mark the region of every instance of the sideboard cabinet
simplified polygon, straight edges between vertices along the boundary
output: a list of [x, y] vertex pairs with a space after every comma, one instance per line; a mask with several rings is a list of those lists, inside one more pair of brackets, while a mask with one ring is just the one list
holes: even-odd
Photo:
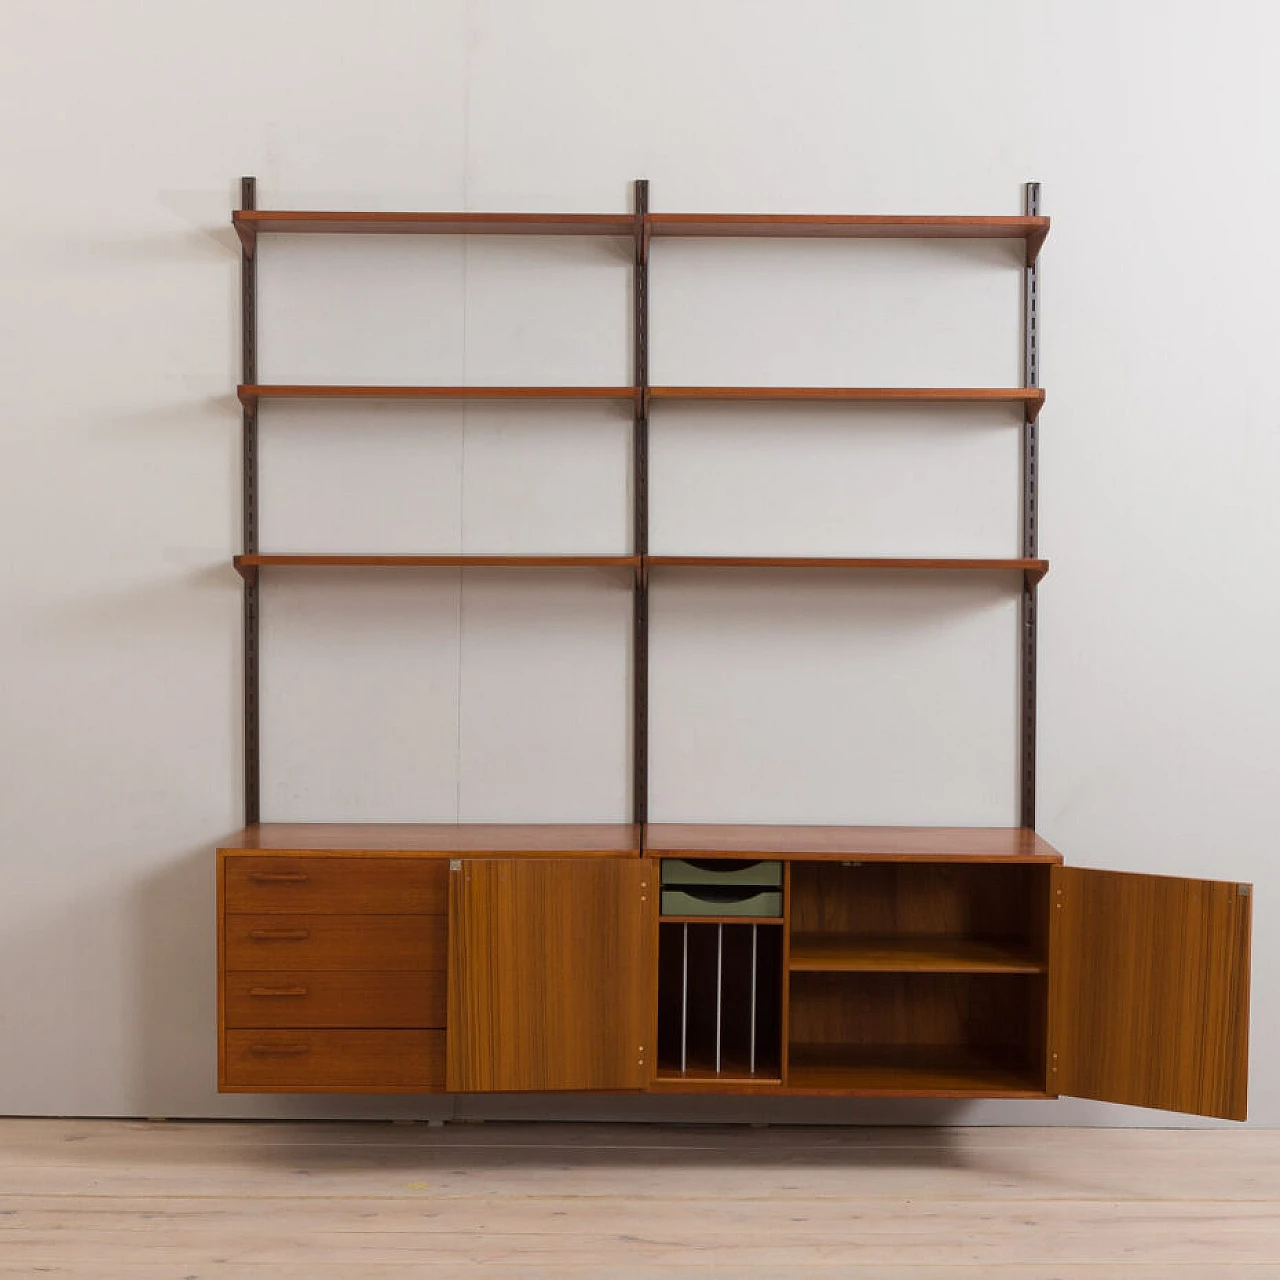
[[401, 1093], [559, 1091], [974, 1098], [1076, 1096], [1226, 1118], [1245, 1118], [1251, 890], [1247, 885], [1074, 868], [1030, 830], [966, 828], [387, 825], [347, 826], [259, 824], [219, 849], [219, 1087], [225, 1091]]

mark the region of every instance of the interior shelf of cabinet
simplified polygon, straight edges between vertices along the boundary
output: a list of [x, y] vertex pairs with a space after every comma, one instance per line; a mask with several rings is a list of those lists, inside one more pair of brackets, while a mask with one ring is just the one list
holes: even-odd
[[782, 918], [779, 914], [774, 916], [674, 915], [663, 914], [659, 917], [662, 923], [683, 924], [777, 925], [782, 924]]
[[634, 401], [638, 393], [636, 388], [623, 386], [455, 386], [357, 385], [268, 384], [242, 385], [237, 388], [238, 398], [245, 407], [254, 408], [260, 400], [349, 399], [432, 400], [615, 400]]
[[1026, 241], [1025, 261], [1032, 266], [1049, 232], [1050, 218], [1037, 216], [967, 216], [710, 214], [653, 213], [646, 220], [650, 235], [662, 237], [725, 237], [931, 239], [1001, 239]]
[[233, 212], [233, 224], [245, 248], [252, 253], [259, 233], [314, 234], [446, 234], [617, 236], [634, 237], [638, 223], [634, 215], [569, 213], [400, 212], [241, 210]]
[[959, 1045], [828, 1045], [794, 1043], [789, 1048], [788, 1089], [798, 1091], [907, 1096], [964, 1096], [1041, 1098], [1048, 1096], [1035, 1068], [1007, 1055]]
[[1041, 388], [942, 388], [928, 387], [706, 386], [654, 386], [649, 389], [650, 400], [687, 401], [744, 401], [901, 403], [910, 404], [1022, 404], [1029, 419], [1035, 420], [1045, 401], [1045, 391]]
[[1027, 942], [1018, 939], [994, 940], [956, 936], [915, 936], [905, 935], [869, 936], [835, 933], [798, 933], [791, 936], [790, 972], [1009, 973], [1034, 974], [1047, 972], [1047, 964]]
[[651, 567], [726, 568], [774, 568], [926, 570], [941, 571], [1021, 571], [1028, 587], [1033, 587], [1049, 572], [1048, 560], [1024, 558], [900, 558], [878, 557], [773, 557], [751, 556], [684, 556], [659, 555], [646, 557], [646, 564]]
[[236, 555], [233, 560], [234, 567], [246, 580], [253, 579], [261, 567], [310, 567], [511, 568], [625, 568], [638, 571], [642, 562], [642, 557], [629, 555], [496, 555], [476, 554], [406, 555], [334, 554], [252, 554]]
[[677, 1066], [660, 1065], [655, 1073], [654, 1082], [659, 1085], [696, 1085], [700, 1084], [726, 1086], [739, 1085], [781, 1085], [781, 1076], [776, 1066], [752, 1071], [748, 1062], [722, 1059], [720, 1071], [716, 1069], [713, 1063], [699, 1063], [689, 1062], [683, 1071]]

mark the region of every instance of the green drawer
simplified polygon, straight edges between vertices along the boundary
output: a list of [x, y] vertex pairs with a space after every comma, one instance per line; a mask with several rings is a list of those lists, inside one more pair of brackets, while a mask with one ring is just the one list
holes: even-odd
[[661, 878], [663, 885], [681, 885], [781, 887], [784, 878], [781, 861], [736, 861], [662, 859]]
[[668, 916], [782, 917], [782, 892], [778, 889], [761, 889], [750, 886], [703, 886], [663, 888], [661, 895], [661, 913]]

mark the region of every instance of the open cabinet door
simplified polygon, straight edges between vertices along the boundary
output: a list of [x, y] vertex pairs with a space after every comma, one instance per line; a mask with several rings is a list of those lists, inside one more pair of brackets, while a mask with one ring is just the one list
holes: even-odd
[[651, 865], [637, 858], [526, 859], [466, 859], [454, 864], [450, 877], [449, 992], [447, 1026], [447, 1088], [451, 1091], [639, 1090], [648, 1082], [652, 1043], [655, 973], [653, 910], [657, 895], [649, 891]]
[[1049, 1091], [1105, 1101], [1239, 1120], [1246, 1119], [1251, 907], [1250, 885], [1055, 866], [1052, 871]]

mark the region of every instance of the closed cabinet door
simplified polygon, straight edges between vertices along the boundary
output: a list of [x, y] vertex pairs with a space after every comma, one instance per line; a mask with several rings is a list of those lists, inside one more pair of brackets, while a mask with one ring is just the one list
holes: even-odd
[[640, 1090], [648, 1081], [653, 1054], [652, 1036], [655, 975], [654, 876], [649, 864], [637, 859], [523, 859], [465, 859], [452, 864], [450, 894], [447, 1086], [450, 1091]]
[[1243, 1121], [1246, 1117], [1248, 1051], [1251, 885], [1064, 867], [1053, 868], [1050, 975], [1049, 1084], [1052, 1093]]

